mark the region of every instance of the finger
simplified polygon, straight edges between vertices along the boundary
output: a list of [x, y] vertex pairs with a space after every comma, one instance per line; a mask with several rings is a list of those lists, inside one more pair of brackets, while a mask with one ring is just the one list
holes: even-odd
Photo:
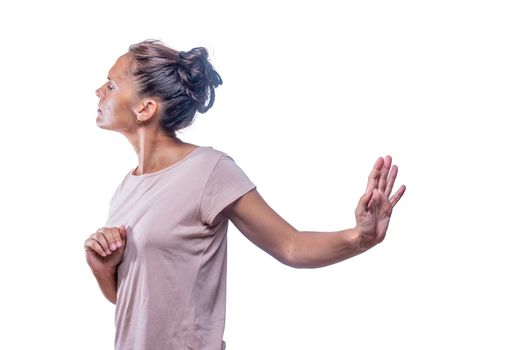
[[373, 190], [369, 190], [363, 195], [362, 200], [362, 206], [364, 209], [367, 208], [372, 198], [373, 194]]
[[366, 210], [369, 203], [372, 197], [373, 191], [374, 190], [367, 190], [367, 192], [363, 195], [361, 197], [357, 206], [356, 213], [358, 213], [362, 212]]
[[393, 196], [391, 199], [390, 204], [391, 202], [392, 208], [393, 208], [403, 195], [405, 193], [406, 187], [405, 185], [402, 185]]
[[114, 237], [115, 243], [118, 249], [119, 248], [123, 246], [123, 245], [121, 233], [121, 226], [115, 228], [115, 232]]
[[105, 230], [106, 229], [101, 229], [92, 235], [92, 238], [97, 241], [104, 250], [105, 251], [107, 255], [111, 254], [111, 249], [110, 251], [109, 246], [104, 234]]
[[391, 172], [387, 182], [387, 184], [385, 192], [386, 198], [389, 198], [390, 195], [396, 179], [398, 172], [398, 167], [395, 165], [393, 165], [391, 169]]
[[370, 197], [370, 198], [367, 204], [367, 210], [371, 210], [372, 208], [376, 206], [378, 200], [379, 202], [380, 198], [380, 194], [378, 191], [378, 189], [375, 189], [371, 192]]
[[107, 255], [104, 251], [104, 250], [97, 241], [91, 238], [90, 238], [85, 241], [84, 247], [86, 251], [90, 251], [88, 250], [94, 251], [100, 255], [104, 257], [108, 256]]
[[375, 164], [368, 178], [368, 183], [367, 187], [366, 192], [374, 189], [377, 188], [378, 181], [381, 169], [384, 161], [382, 157], [379, 157], [375, 163]]
[[113, 227], [106, 231], [106, 239], [108, 242], [109, 248], [113, 251], [114, 251], [118, 248], [117, 244], [117, 240], [120, 241], [120, 236], [118, 228], [114, 227]]
[[119, 226], [119, 231], [121, 239], [124, 245], [127, 239], [127, 230], [124, 224]]
[[387, 155], [385, 158], [384, 162], [384, 166], [382, 168], [380, 172], [380, 175], [378, 183], [378, 189], [381, 191], [385, 191], [387, 179], [391, 164], [392, 160], [391, 156]]

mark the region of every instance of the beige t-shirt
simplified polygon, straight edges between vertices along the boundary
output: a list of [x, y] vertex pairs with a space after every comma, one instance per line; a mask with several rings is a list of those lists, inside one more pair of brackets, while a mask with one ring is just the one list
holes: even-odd
[[[229, 204], [256, 187], [230, 156], [209, 146], [200, 146], [176, 163], [157, 172], [140, 175], [127, 174], [111, 198], [106, 227], [124, 225], [127, 229], [127, 243], [122, 261], [118, 267], [117, 297], [115, 320], [116, 329], [115, 349], [120, 350], [218, 350], [225, 349], [225, 343], [222, 339], [225, 325], [226, 277], [226, 236], [229, 220], [220, 212]], [[211, 226], [216, 216], [219, 221]]]

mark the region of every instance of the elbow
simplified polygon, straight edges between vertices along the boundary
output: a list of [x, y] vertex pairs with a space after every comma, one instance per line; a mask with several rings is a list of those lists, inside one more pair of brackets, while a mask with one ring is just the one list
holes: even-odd
[[283, 249], [282, 248], [283, 253], [281, 255], [280, 261], [284, 264], [290, 267], [298, 269], [306, 267], [302, 265], [297, 258], [296, 250], [295, 241], [298, 231], [294, 230], [291, 235], [289, 240], [286, 243]]
[[297, 264], [296, 264], [292, 258], [292, 253], [290, 249], [286, 249], [284, 252], [283, 257], [278, 259], [277, 260], [290, 267], [294, 268], [298, 268]]
[[296, 269], [307, 269], [316, 268], [320, 266], [309, 265], [306, 263], [302, 262], [302, 263], [296, 259], [295, 258], [291, 252], [286, 256], [285, 260], [284, 258], [281, 262], [288, 266], [293, 268]]
[[286, 243], [282, 256], [283, 256], [281, 261], [286, 265], [295, 269], [313, 269], [325, 266], [310, 259], [307, 253], [303, 251], [303, 248], [301, 244], [297, 244], [297, 239], [300, 239], [299, 235], [303, 233], [295, 229], [292, 232], [292, 233]]
[[283, 263], [288, 266], [297, 269], [314, 268], [317, 266], [310, 266], [304, 263], [300, 263], [300, 261], [297, 261], [292, 253], [293, 252], [289, 252], [284, 259], [280, 260]]
[[287, 255], [282, 259], [277, 259], [281, 262], [287, 266], [297, 269], [302, 267], [301, 265], [296, 263], [289, 255]]

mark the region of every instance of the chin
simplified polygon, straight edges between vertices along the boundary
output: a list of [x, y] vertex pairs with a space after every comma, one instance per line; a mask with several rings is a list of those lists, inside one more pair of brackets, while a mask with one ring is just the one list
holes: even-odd
[[96, 120], [96, 123], [99, 128], [109, 130], [108, 126], [104, 123], [103, 119], [98, 116]]

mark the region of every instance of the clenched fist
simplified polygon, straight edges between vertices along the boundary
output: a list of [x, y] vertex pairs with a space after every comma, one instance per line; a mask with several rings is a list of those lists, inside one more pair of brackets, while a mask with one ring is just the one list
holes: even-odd
[[125, 226], [121, 225], [118, 227], [105, 227], [98, 229], [95, 233], [91, 234], [89, 238], [85, 240], [84, 247], [86, 254], [86, 260], [91, 269], [94, 274], [112, 272], [116, 271], [116, 268], [121, 261], [125, 250], [127, 233]]

